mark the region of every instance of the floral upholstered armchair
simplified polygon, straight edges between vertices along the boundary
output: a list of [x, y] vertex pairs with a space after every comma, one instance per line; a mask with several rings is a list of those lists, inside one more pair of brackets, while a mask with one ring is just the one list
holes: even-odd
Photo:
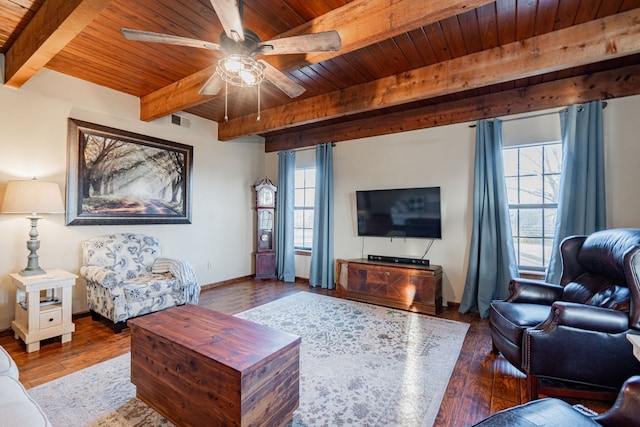
[[86, 282], [88, 304], [93, 320], [99, 320], [101, 316], [113, 322], [114, 331], [118, 334], [126, 325], [127, 319], [187, 303], [197, 304], [200, 292], [200, 286], [189, 262], [161, 257], [161, 248], [157, 238], [142, 234], [122, 233], [95, 237], [82, 242], [83, 264], [79, 272]]

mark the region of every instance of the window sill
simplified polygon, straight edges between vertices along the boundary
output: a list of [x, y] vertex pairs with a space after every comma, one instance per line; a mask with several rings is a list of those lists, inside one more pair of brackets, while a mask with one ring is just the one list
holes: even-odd
[[546, 274], [542, 272], [536, 271], [528, 271], [523, 270], [519, 271], [519, 273], [520, 277], [523, 278], [544, 281]]
[[307, 256], [311, 256], [311, 251], [309, 250], [296, 249], [294, 253], [295, 253], [295, 255]]

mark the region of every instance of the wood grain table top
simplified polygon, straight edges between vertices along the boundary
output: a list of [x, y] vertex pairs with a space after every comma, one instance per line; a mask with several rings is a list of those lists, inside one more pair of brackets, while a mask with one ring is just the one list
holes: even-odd
[[253, 367], [259, 363], [300, 344], [301, 340], [299, 336], [278, 330], [230, 315], [194, 305], [187, 304], [129, 320], [129, 325], [133, 328], [138, 327], [163, 337], [168, 341], [183, 346], [241, 372]]

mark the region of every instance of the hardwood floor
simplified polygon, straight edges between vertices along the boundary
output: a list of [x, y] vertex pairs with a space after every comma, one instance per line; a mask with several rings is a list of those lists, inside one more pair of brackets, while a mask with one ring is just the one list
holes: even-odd
[[[501, 356], [492, 353], [488, 320], [479, 318], [478, 314], [460, 314], [455, 310], [445, 308], [439, 317], [464, 322], [470, 325], [463, 347], [445, 394], [435, 426], [468, 426], [499, 410], [525, 402], [525, 378]], [[26, 353], [22, 340], [15, 340], [12, 335], [5, 334], [0, 337], [0, 343], [13, 357], [20, 370], [20, 379], [26, 388], [30, 388], [130, 351], [130, 330], [126, 329], [117, 335], [105, 323], [92, 321], [89, 315], [75, 319], [76, 330], [70, 343], [61, 344], [59, 338], [42, 342], [40, 352]], [[208, 289], [202, 292], [199, 305], [230, 314], [235, 314], [300, 291], [314, 292], [334, 296], [334, 291], [312, 288], [302, 283], [293, 284], [276, 281], [256, 281], [251, 280]], [[570, 401], [570, 403], [581, 403], [599, 413], [610, 408], [610, 403], [587, 401]]]

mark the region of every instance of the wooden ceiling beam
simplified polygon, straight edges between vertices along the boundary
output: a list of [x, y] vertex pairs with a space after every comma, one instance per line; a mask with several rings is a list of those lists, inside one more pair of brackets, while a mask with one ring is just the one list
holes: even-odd
[[[309, 53], [304, 55], [282, 55], [265, 58], [268, 62], [285, 72], [300, 68], [305, 65], [315, 64], [362, 48], [376, 42], [388, 39], [406, 32], [490, 3], [496, 0], [451, 0], [447, 1], [383, 0], [356, 0], [280, 35], [285, 37], [331, 30], [338, 30], [342, 40], [342, 49], [338, 52]], [[202, 96], [198, 92], [215, 71], [215, 64], [141, 98], [140, 109], [140, 120], [148, 121], [212, 100], [212, 96]]]
[[454, 101], [332, 125], [270, 136], [265, 137], [265, 152], [274, 152], [322, 144], [328, 142], [337, 142], [467, 122], [560, 107], [597, 100], [616, 98], [640, 94], [640, 64], [627, 67], [538, 84], [532, 86]]
[[293, 55], [284, 55], [268, 57], [268, 61], [273, 65], [286, 72], [295, 70], [307, 65], [314, 64], [381, 42], [421, 27], [429, 25], [494, 2], [490, 0], [464, 0], [430, 1], [400, 0], [396, 1], [384, 0], [356, 0], [280, 35], [279, 37], [287, 37], [324, 31], [336, 30], [340, 35], [342, 42], [342, 49], [338, 52], [311, 52], [301, 56]]
[[291, 103], [262, 112], [260, 122], [256, 121], [256, 114], [241, 117], [219, 124], [219, 140], [224, 141], [248, 135], [261, 134], [379, 109], [491, 85], [633, 54], [640, 53], [640, 8], [626, 12], [494, 48], [345, 89]]
[[15, 88], [19, 88], [82, 31], [86, 26], [90, 24], [103, 9], [110, 4], [112, 0], [46, 0], [20, 34], [6, 54], [5, 61], [5, 85]]

